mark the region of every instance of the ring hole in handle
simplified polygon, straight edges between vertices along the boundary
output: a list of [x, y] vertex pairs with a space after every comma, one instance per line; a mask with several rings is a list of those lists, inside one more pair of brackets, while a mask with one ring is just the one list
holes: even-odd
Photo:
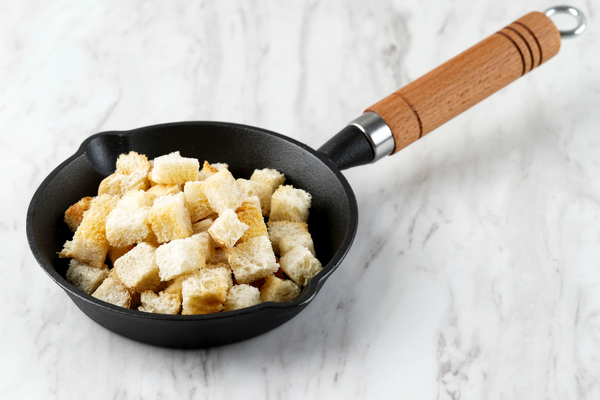
[[[562, 5], [558, 6], [552, 7], [544, 11], [544, 13], [547, 17], [552, 18], [552, 16], [565, 15], [569, 15], [576, 18], [576, 26], [572, 28], [567, 30], [559, 29], [560, 34], [562, 38], [573, 38], [578, 36], [582, 34], [585, 30], [587, 26], [586, 16], [578, 9], [571, 6]], [[553, 18], [553, 22], [561, 21], [561, 25], [567, 18]]]

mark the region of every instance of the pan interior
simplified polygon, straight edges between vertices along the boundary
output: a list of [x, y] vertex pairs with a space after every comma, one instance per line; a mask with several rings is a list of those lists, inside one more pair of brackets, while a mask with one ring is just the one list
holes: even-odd
[[116, 159], [120, 154], [132, 151], [147, 155], [149, 159], [179, 150], [182, 156], [198, 158], [201, 164], [205, 159], [211, 163], [220, 162], [229, 164], [229, 169], [235, 177], [249, 179], [254, 169], [273, 168], [286, 174], [286, 183], [305, 190], [312, 195], [312, 205], [309, 220], [309, 228], [314, 241], [317, 257], [324, 266], [324, 270], [309, 287], [305, 287], [299, 299], [306, 296], [309, 291], [314, 294], [322, 284], [325, 278], [336, 268], [351, 244], [357, 224], [356, 204], [351, 189], [340, 173], [313, 150], [304, 145], [283, 136], [257, 128], [232, 124], [208, 122], [190, 122], [160, 125], [123, 132], [107, 132], [93, 136], [83, 143], [78, 153], [57, 168], [43, 183], [32, 201], [28, 218], [28, 234], [34, 253], [42, 265], [55, 271], [60, 277], [54, 276], [63, 287], [68, 287], [63, 277], [69, 262], [58, 258], [56, 254], [73, 235], [63, 221], [64, 210], [83, 197], [96, 195], [98, 186], [102, 179], [114, 171]]

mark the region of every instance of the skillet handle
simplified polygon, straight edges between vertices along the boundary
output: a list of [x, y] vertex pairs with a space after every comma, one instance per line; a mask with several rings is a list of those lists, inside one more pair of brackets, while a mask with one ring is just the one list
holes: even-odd
[[537, 12], [531, 12], [430, 72], [370, 107], [365, 111], [377, 113], [391, 129], [395, 142], [394, 154], [433, 130], [548, 60], [558, 53], [560, 47], [561, 35], [552, 21], [544, 14]]

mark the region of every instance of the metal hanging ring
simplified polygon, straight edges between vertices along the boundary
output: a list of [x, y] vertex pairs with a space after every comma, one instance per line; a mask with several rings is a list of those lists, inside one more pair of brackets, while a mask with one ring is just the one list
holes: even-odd
[[548, 18], [555, 14], [569, 14], [573, 16], [577, 19], [577, 25], [573, 29], [567, 30], [558, 30], [562, 38], [572, 38], [576, 37], [580, 35], [585, 31], [587, 24], [585, 15], [578, 9], [574, 7], [570, 6], [561, 5], [552, 7], [544, 11], [544, 13]]

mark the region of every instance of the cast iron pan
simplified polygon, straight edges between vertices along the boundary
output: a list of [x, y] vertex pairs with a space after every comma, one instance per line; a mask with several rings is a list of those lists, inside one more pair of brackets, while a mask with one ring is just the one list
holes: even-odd
[[[96, 134], [85, 140], [77, 152], [54, 170], [41, 184], [30, 203], [27, 216], [27, 236], [32, 251], [39, 264], [85, 314], [104, 327], [123, 336], [152, 345], [188, 348], [214, 346], [244, 340], [272, 330], [295, 316], [311, 302], [327, 279], [339, 265], [349, 250], [357, 230], [358, 212], [355, 196], [340, 170], [346, 168], [369, 163], [385, 155], [399, 150], [548, 59], [558, 52], [561, 37], [554, 25], [544, 14], [532, 12], [421, 78], [376, 104], [317, 151], [282, 135], [254, 127], [218, 122], [182, 122], [147, 127], [125, 132], [114, 131]], [[234, 176], [248, 179], [255, 169], [268, 167], [283, 171], [287, 178], [286, 183], [310, 192], [313, 198], [309, 221], [317, 255], [325, 268], [301, 292], [296, 300], [286, 303], [263, 303], [246, 309], [209, 315], [158, 315], [121, 308], [98, 300], [74, 288], [64, 278], [69, 261], [56, 257], [65, 242], [73, 236], [63, 220], [64, 211], [84, 196], [95, 195], [101, 179], [114, 172], [116, 157], [131, 150], [147, 155], [149, 159], [178, 150], [182, 155], [212, 162], [227, 162]]]

